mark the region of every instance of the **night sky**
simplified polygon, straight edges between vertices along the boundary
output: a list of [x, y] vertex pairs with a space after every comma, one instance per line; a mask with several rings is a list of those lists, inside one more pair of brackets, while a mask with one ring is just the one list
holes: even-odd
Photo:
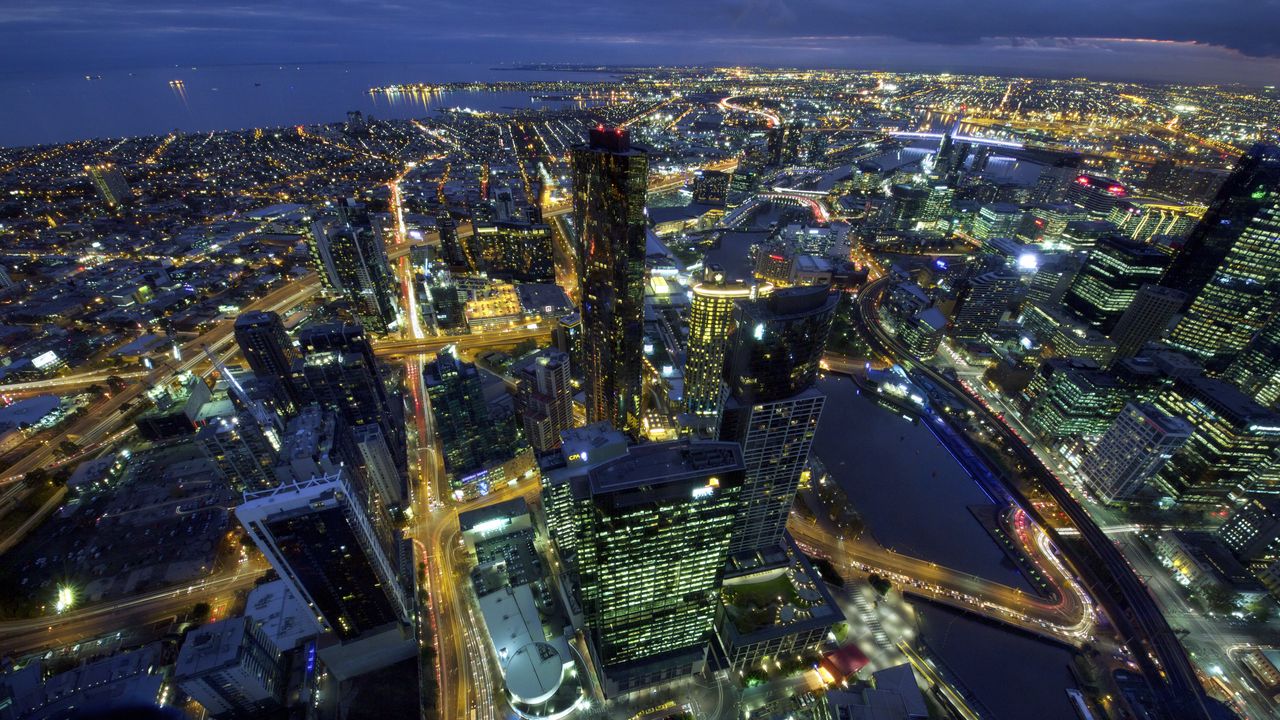
[[1280, 0], [644, 0], [569, 2], [562, 0], [369, 0], [266, 0], [256, 3], [221, 0], [5, 0], [0, 6], [0, 71], [75, 70], [198, 64], [367, 61], [453, 63], [570, 62], [593, 63], [719, 63], [948, 71], [1009, 72], [1056, 76], [1087, 75], [1095, 78], [1280, 83]]

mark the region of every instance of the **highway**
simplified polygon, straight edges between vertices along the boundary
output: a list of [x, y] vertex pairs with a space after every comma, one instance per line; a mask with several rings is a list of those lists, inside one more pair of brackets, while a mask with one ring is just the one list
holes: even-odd
[[550, 323], [540, 324], [536, 327], [521, 326], [514, 329], [490, 332], [451, 336], [439, 336], [386, 340], [377, 340], [372, 343], [375, 354], [381, 357], [396, 357], [429, 354], [433, 354], [448, 345], [456, 345], [460, 353], [497, 347], [510, 346], [529, 340], [549, 341], [552, 329]]
[[[1051, 536], [1057, 546], [1063, 548], [1074, 567], [1080, 570], [1094, 596], [1100, 598], [1112, 621], [1134, 647], [1134, 655], [1162, 710], [1169, 718], [1208, 719], [1204, 690], [1184, 649], [1145, 586], [1118, 548], [1023, 440], [983, 403], [971, 396], [949, 379], [912, 357], [880, 327], [876, 307], [890, 278], [884, 277], [869, 284], [860, 292], [858, 304], [858, 325], [872, 346], [913, 372], [918, 372], [993, 428], [1027, 469], [1023, 479], [1033, 480], [1054, 499], [1079, 533], [1088, 549], [1065, 545], [1029, 502], [1022, 502], [1024, 508]], [[1021, 497], [1022, 491], [1012, 479], [1003, 476], [1010, 492]]]
[[[226, 319], [213, 329], [186, 343], [181, 347], [183, 360], [175, 364], [171, 362], [163, 363], [127, 387], [93, 407], [91, 412], [45, 442], [40, 448], [30, 453], [6, 469], [6, 477], [0, 478], [0, 484], [15, 482], [37, 467], [54, 467], [63, 463], [55, 462], [54, 451], [63, 441], [73, 441], [86, 447], [118, 428], [122, 419], [121, 413], [124, 406], [138, 400], [146, 390], [173, 375], [192, 370], [209, 361], [200, 350], [207, 345], [215, 354], [233, 340], [234, 319]], [[318, 292], [318, 280], [314, 273], [308, 273], [242, 308], [242, 312], [250, 310], [283, 310], [305, 301]], [[29, 521], [0, 542], [0, 554], [18, 542], [39, 521]]]
[[81, 643], [126, 628], [150, 625], [184, 612], [198, 602], [208, 602], [220, 595], [250, 588], [267, 572], [264, 567], [238, 566], [226, 571], [212, 574], [201, 580], [161, 589], [120, 600], [96, 604], [57, 615], [0, 622], [0, 654], [17, 657], [35, 652]]

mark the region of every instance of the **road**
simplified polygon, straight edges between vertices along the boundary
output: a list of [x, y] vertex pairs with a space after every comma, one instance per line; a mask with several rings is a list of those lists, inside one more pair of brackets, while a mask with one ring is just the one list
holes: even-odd
[[[64, 441], [73, 441], [83, 446], [91, 444], [118, 428], [122, 421], [121, 411], [124, 406], [137, 401], [146, 390], [171, 376], [194, 369], [208, 361], [200, 349], [206, 346], [216, 353], [233, 340], [234, 320], [228, 319], [221, 322], [214, 328], [183, 345], [181, 355], [185, 360], [160, 365], [140, 379], [93, 408], [93, 412], [74, 422], [65, 430], [50, 438], [40, 447], [10, 466], [0, 484], [16, 482], [35, 468], [57, 466], [53, 452]], [[283, 310], [305, 301], [319, 291], [318, 280], [314, 273], [308, 273], [242, 308], [242, 312], [252, 310]], [[0, 540], [0, 554], [18, 542], [36, 523], [27, 522], [23, 527]]]
[[552, 331], [550, 323], [539, 323], [537, 327], [522, 326], [513, 329], [453, 336], [436, 336], [415, 338], [378, 340], [372, 343], [375, 354], [381, 357], [399, 357], [434, 353], [448, 345], [456, 345], [460, 353], [482, 349], [514, 345], [528, 340], [549, 341]]
[[[884, 277], [862, 288], [855, 314], [861, 331], [872, 346], [913, 372], [918, 372], [991, 427], [1026, 469], [1017, 480], [1031, 482], [1051, 496], [1076, 529], [1087, 547], [1064, 545], [1052, 529], [1048, 530], [1057, 546], [1064, 548], [1074, 567], [1080, 570], [1092, 594], [1099, 598], [1117, 629], [1126, 637], [1161, 709], [1172, 718], [1209, 718], [1204, 690], [1187, 654], [1142, 581], [1114, 543], [1099, 527], [1040, 458], [984, 403], [971, 396], [951, 380], [910, 356], [900, 344], [879, 326], [878, 301], [890, 278]], [[1013, 477], [1003, 476], [1010, 492], [1020, 496], [1023, 491]], [[1022, 505], [1041, 525], [1045, 524], [1038, 511], [1023, 498]]]
[[266, 573], [263, 567], [239, 566], [194, 582], [153, 591], [125, 599], [88, 606], [59, 615], [0, 622], [0, 655], [20, 656], [49, 649], [81, 643], [125, 628], [146, 626], [174, 616], [200, 602], [208, 602], [220, 595], [249, 588]]

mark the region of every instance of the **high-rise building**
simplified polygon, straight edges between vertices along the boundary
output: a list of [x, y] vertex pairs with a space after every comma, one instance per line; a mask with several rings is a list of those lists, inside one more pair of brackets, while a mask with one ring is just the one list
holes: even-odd
[[510, 413], [495, 417], [486, 401], [479, 371], [474, 364], [459, 359], [453, 346], [446, 346], [424, 369], [424, 381], [436, 427], [443, 449], [446, 470], [454, 490], [469, 494], [474, 491], [468, 482], [468, 477], [494, 463], [506, 462], [516, 455], [523, 443], [515, 419]]
[[629, 447], [623, 454], [578, 466], [556, 482], [568, 511], [550, 526], [558, 549], [574, 548], [572, 559], [565, 563], [578, 588], [585, 628], [596, 651], [591, 655], [604, 676], [607, 694], [614, 695], [697, 672], [705, 666], [733, 526], [738, 513], [738, 494], [745, 479], [741, 451], [735, 443], [686, 440]]
[[1140, 287], [1145, 284], [1158, 282], [1171, 258], [1153, 247], [1122, 238], [1103, 238], [1091, 251], [1087, 261], [1073, 282], [1065, 298], [1067, 307], [1085, 321], [1103, 333], [1110, 333], [1123, 313], [1130, 307]]
[[1234, 512], [1218, 531], [1218, 535], [1226, 546], [1243, 562], [1250, 564], [1269, 564], [1280, 559], [1280, 500], [1275, 497], [1260, 497], [1249, 499]]
[[340, 200], [335, 212], [327, 212], [313, 222], [310, 240], [312, 256], [323, 283], [327, 289], [342, 295], [349, 301], [362, 324], [379, 332], [387, 332], [396, 326], [398, 310], [398, 289], [380, 235], [373, 227], [367, 215], [349, 200]]
[[736, 301], [766, 296], [773, 290], [771, 284], [755, 285], [740, 281], [734, 282], [727, 280], [722, 268], [713, 264], [705, 271], [702, 281], [693, 286], [690, 311], [686, 361], [684, 371], [684, 400], [686, 408], [695, 424], [714, 428], [723, 402], [724, 368], [728, 339], [733, 326], [733, 314]]
[[805, 129], [803, 122], [791, 122], [777, 125], [769, 129], [767, 136], [767, 149], [768, 163], [773, 167], [794, 163], [800, 159], [801, 149], [801, 143]]
[[1114, 207], [1128, 195], [1128, 190], [1120, 183], [1112, 179], [1088, 174], [1082, 174], [1077, 176], [1067, 189], [1066, 200], [1085, 209], [1097, 219], [1105, 219]]
[[131, 189], [121, 172], [112, 165], [108, 164], [90, 165], [85, 167], [85, 171], [93, 182], [96, 189], [106, 203], [113, 208], [117, 208], [127, 200], [131, 198]]
[[980, 240], [987, 240], [995, 238], [1010, 238], [1015, 235], [1024, 215], [1024, 211], [1018, 205], [1011, 203], [995, 203], [981, 207], [974, 222], [973, 235]]
[[1191, 502], [1220, 502], [1230, 496], [1239, 497], [1252, 492], [1275, 492], [1280, 486], [1277, 480], [1274, 456], [1280, 444], [1280, 416], [1259, 405], [1226, 382], [1201, 376], [1180, 377], [1154, 403], [1163, 413], [1185, 419], [1194, 430], [1192, 437], [1155, 477], [1155, 483], [1176, 500]]
[[1046, 308], [1055, 309], [1061, 306], [1071, 285], [1084, 265], [1085, 257], [1081, 252], [1054, 256], [1040, 265], [1031, 279], [1026, 296], [1026, 301]]
[[726, 205], [730, 188], [731, 177], [729, 173], [713, 170], [700, 170], [695, 174], [692, 191], [694, 203], [723, 207]]
[[237, 316], [234, 328], [234, 335], [241, 352], [253, 373], [258, 377], [278, 384], [283, 394], [292, 402], [297, 403], [297, 393], [291, 382], [291, 370], [299, 355], [288, 335], [280, 316], [273, 311], [248, 311]]
[[277, 482], [274, 470], [280, 447], [280, 428], [276, 426], [262, 427], [250, 412], [243, 412], [226, 417], [215, 418], [206, 424], [196, 433], [195, 443], [216, 467], [221, 475], [239, 490], [258, 490], [273, 487]]
[[391, 404], [378, 364], [362, 327], [354, 324], [329, 323], [306, 326], [299, 335], [303, 355], [293, 363], [292, 379], [303, 404], [315, 403], [338, 413], [349, 426], [356, 427], [368, 424], [377, 424], [397, 456], [403, 455], [403, 436], [397, 414]]
[[649, 163], [647, 152], [631, 146], [626, 129], [600, 127], [590, 131], [589, 143], [572, 148], [574, 187], [574, 224], [578, 233], [578, 276], [583, 335], [583, 371], [586, 395], [586, 415], [588, 422], [606, 420], [631, 433], [640, 432], [646, 238], [645, 206]]
[[1277, 315], [1264, 326], [1235, 359], [1222, 377], [1237, 387], [1248, 396], [1265, 407], [1274, 408], [1280, 403], [1280, 315]]
[[1275, 239], [1280, 233], [1280, 148], [1258, 146], [1243, 158], [1188, 238], [1161, 284], [1188, 292], [1192, 299], [1188, 310], [1171, 335], [1172, 345], [1214, 366], [1225, 365], [1273, 315], [1277, 299], [1274, 280], [1280, 273], [1280, 255], [1274, 251]]
[[730, 389], [719, 428], [719, 440], [739, 443], [747, 472], [740, 500], [741, 512], [735, 526], [730, 553], [745, 553], [774, 548], [781, 543], [785, 526], [809, 453], [826, 396], [814, 388], [838, 299], [821, 286], [778, 290], [767, 297], [737, 301], [724, 378]]
[[1109, 335], [1116, 346], [1116, 358], [1133, 357], [1146, 343], [1159, 339], [1169, 327], [1171, 321], [1186, 301], [1186, 294], [1178, 290], [1157, 285], [1144, 284], [1138, 290], [1128, 307], [1118, 319]]
[[1038, 435], [1049, 440], [1059, 440], [1063, 438], [1100, 435], [1111, 423], [1127, 402], [1129, 393], [1114, 377], [1100, 369], [1095, 362], [1078, 358], [1053, 357], [1043, 362], [1026, 389], [1027, 396], [1031, 398], [1026, 424]]
[[1012, 303], [1021, 287], [1021, 281], [1017, 274], [1010, 270], [1005, 269], [986, 272], [964, 281], [951, 321], [952, 331], [956, 338], [966, 341], [978, 340], [986, 331], [995, 328]]
[[472, 256], [478, 258], [480, 266], [474, 270], [487, 272], [491, 277], [529, 282], [555, 282], [555, 276], [551, 230], [549, 226], [512, 222], [474, 223], [471, 243], [475, 246]]
[[293, 594], [309, 607], [320, 631], [333, 634], [339, 645], [321, 649], [321, 656], [340, 679], [412, 656], [416, 648], [411, 629], [414, 615], [410, 584], [399, 572], [399, 559], [388, 556], [348, 471], [344, 467], [332, 475], [317, 477], [246, 495], [245, 502], [236, 509], [237, 518]]
[[1147, 403], [1128, 403], [1110, 427], [1084, 459], [1081, 470], [1087, 484], [1105, 503], [1130, 497], [1164, 466], [1191, 436], [1193, 429], [1183, 420], [1166, 414]]
[[553, 340], [557, 349], [569, 355], [571, 366], [571, 372], [575, 378], [580, 378], [582, 374], [582, 322], [580, 314], [575, 312], [560, 317], [552, 331]]
[[561, 433], [573, 426], [573, 388], [571, 383], [570, 360], [568, 354], [555, 349], [544, 349], [516, 372], [517, 383], [516, 412], [523, 424], [526, 438], [535, 451], [541, 453], [556, 449], [561, 446]]
[[286, 702], [286, 673], [281, 654], [262, 629], [248, 617], [234, 617], [194, 628], [186, 635], [174, 666], [174, 681], [188, 696], [197, 701], [213, 718], [243, 718], [280, 709]]

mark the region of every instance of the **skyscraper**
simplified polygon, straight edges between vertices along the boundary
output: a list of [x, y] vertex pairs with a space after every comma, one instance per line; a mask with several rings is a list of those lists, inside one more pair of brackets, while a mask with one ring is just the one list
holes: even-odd
[[291, 402], [297, 403], [297, 392], [291, 381], [291, 370], [299, 355], [289, 338], [280, 316], [273, 311], [248, 311], [236, 317], [234, 329], [235, 339], [247, 363], [256, 376], [279, 384], [282, 391]]
[[1263, 406], [1274, 408], [1280, 403], [1280, 314], [1270, 320], [1239, 354], [1225, 372], [1223, 378], [1237, 387], [1247, 395]]
[[979, 340], [986, 331], [995, 328], [1011, 304], [1022, 284], [1016, 273], [1009, 270], [996, 270], [983, 273], [965, 281], [952, 318], [952, 326], [955, 337], [965, 341]]
[[587, 633], [596, 650], [592, 656], [604, 673], [607, 694], [621, 693], [699, 671], [705, 665], [728, 548], [744, 474], [740, 447], [733, 443], [689, 440], [631, 446], [625, 453], [579, 469], [563, 480], [571, 508], [569, 519], [553, 527], [556, 545], [576, 548], [569, 569], [576, 577]]
[[554, 282], [555, 278], [551, 228], [547, 225], [512, 222], [474, 223], [471, 241], [474, 246], [472, 257], [477, 258], [480, 266], [475, 270], [487, 272], [492, 277], [530, 282]]
[[1085, 457], [1080, 469], [1088, 485], [1105, 503], [1129, 497], [1154, 475], [1191, 436], [1193, 430], [1184, 420], [1167, 415], [1148, 403], [1129, 403], [1121, 412], [1095, 446]]
[[491, 464], [500, 464], [513, 458], [521, 448], [522, 442], [514, 417], [509, 413], [494, 417], [486, 400], [480, 375], [475, 365], [459, 359], [453, 346], [446, 346], [424, 369], [424, 381], [436, 427], [443, 449], [446, 470], [454, 492], [471, 495], [488, 489], [475, 487], [471, 478]]
[[1262, 407], [1226, 382], [1200, 376], [1181, 377], [1153, 403], [1165, 414], [1184, 418], [1194, 430], [1192, 436], [1155, 477], [1155, 483], [1176, 500], [1191, 502], [1219, 502], [1230, 496], [1240, 497], [1251, 492], [1275, 492], [1280, 486], [1274, 455], [1280, 444], [1280, 416]]
[[1172, 345], [1214, 366], [1224, 366], [1273, 315], [1277, 301], [1276, 278], [1280, 276], [1280, 253], [1274, 252], [1275, 238], [1280, 235], [1280, 148], [1258, 146], [1243, 158], [1191, 234], [1161, 284], [1188, 292], [1192, 299], [1186, 314], [1171, 334]]
[[525, 435], [533, 449], [540, 453], [556, 449], [561, 445], [561, 432], [572, 427], [574, 422], [569, 354], [553, 349], [544, 349], [537, 354], [532, 361], [519, 368], [516, 373], [517, 382], [516, 413], [523, 424]]
[[326, 288], [343, 295], [351, 304], [361, 323], [376, 331], [385, 333], [395, 327], [398, 313], [397, 286], [381, 239], [364, 212], [349, 200], [340, 200], [335, 212], [326, 213], [313, 222], [310, 241], [313, 260]]
[[[236, 508], [237, 519], [293, 593], [311, 609], [319, 630], [333, 634], [340, 646], [321, 650], [321, 656], [339, 678], [378, 667], [412, 655], [416, 646], [410, 629], [414, 616], [409, 583], [399, 574], [397, 558], [388, 557], [346, 468], [333, 474], [287, 484], [274, 489], [246, 494], [245, 503]], [[355, 651], [357, 642], [373, 652]], [[354, 651], [348, 656], [342, 645]]]
[[733, 325], [734, 302], [769, 295], [773, 287], [767, 283], [759, 286], [740, 281], [731, 282], [726, 279], [722, 268], [713, 264], [706, 270], [702, 281], [694, 286], [689, 318], [689, 329], [684, 377], [684, 398], [686, 407], [695, 425], [713, 428], [721, 410], [725, 357], [729, 335]]
[[1243, 563], [1269, 563], [1280, 559], [1280, 500], [1274, 497], [1250, 498], [1237, 509], [1219, 530], [1218, 535], [1222, 540]]
[[1186, 301], [1186, 293], [1171, 288], [1144, 283], [1138, 290], [1128, 307], [1118, 319], [1109, 335], [1116, 346], [1116, 358], [1132, 357], [1147, 343], [1160, 338], [1167, 329], [1173, 318]]
[[1110, 333], [1124, 312], [1129, 309], [1140, 287], [1158, 281], [1169, 261], [1169, 256], [1150, 246], [1121, 238], [1103, 238], [1090, 252], [1088, 260], [1073, 282], [1065, 298], [1066, 306], [1083, 320], [1104, 333]]
[[838, 299], [824, 287], [799, 287], [779, 290], [764, 298], [737, 301], [734, 313], [734, 330], [730, 340], [724, 378], [730, 390], [721, 421], [718, 439], [740, 444], [747, 473], [740, 500], [741, 510], [734, 529], [730, 553], [749, 552], [774, 547], [781, 543], [786, 522], [808, 455], [826, 397], [814, 388]]
[[131, 197], [131, 190], [122, 173], [110, 163], [86, 166], [85, 169], [100, 195], [111, 208], [117, 208]]
[[218, 469], [219, 473], [239, 490], [259, 490], [274, 486], [277, 482], [274, 470], [277, 460], [280, 443], [278, 427], [263, 428], [250, 412], [243, 412], [227, 417], [215, 418], [196, 433], [195, 442], [205, 455]]
[[588, 422], [606, 420], [634, 434], [640, 431], [644, 292], [646, 245], [645, 205], [647, 188], [648, 153], [632, 146], [626, 129], [599, 127], [590, 131], [588, 144], [572, 148], [574, 191], [573, 221], [578, 233], [578, 273], [583, 336], [583, 370], [586, 386], [586, 415]]
[[328, 323], [306, 326], [299, 335], [303, 356], [293, 362], [292, 378], [303, 404], [315, 403], [336, 412], [352, 427], [370, 424], [378, 425], [400, 464], [402, 455], [403, 437], [395, 410], [392, 406], [378, 364], [362, 327], [355, 324]]
[[1066, 200], [1085, 209], [1097, 219], [1105, 219], [1112, 209], [1127, 196], [1128, 190], [1120, 183], [1112, 179], [1088, 174], [1081, 174], [1067, 187]]

